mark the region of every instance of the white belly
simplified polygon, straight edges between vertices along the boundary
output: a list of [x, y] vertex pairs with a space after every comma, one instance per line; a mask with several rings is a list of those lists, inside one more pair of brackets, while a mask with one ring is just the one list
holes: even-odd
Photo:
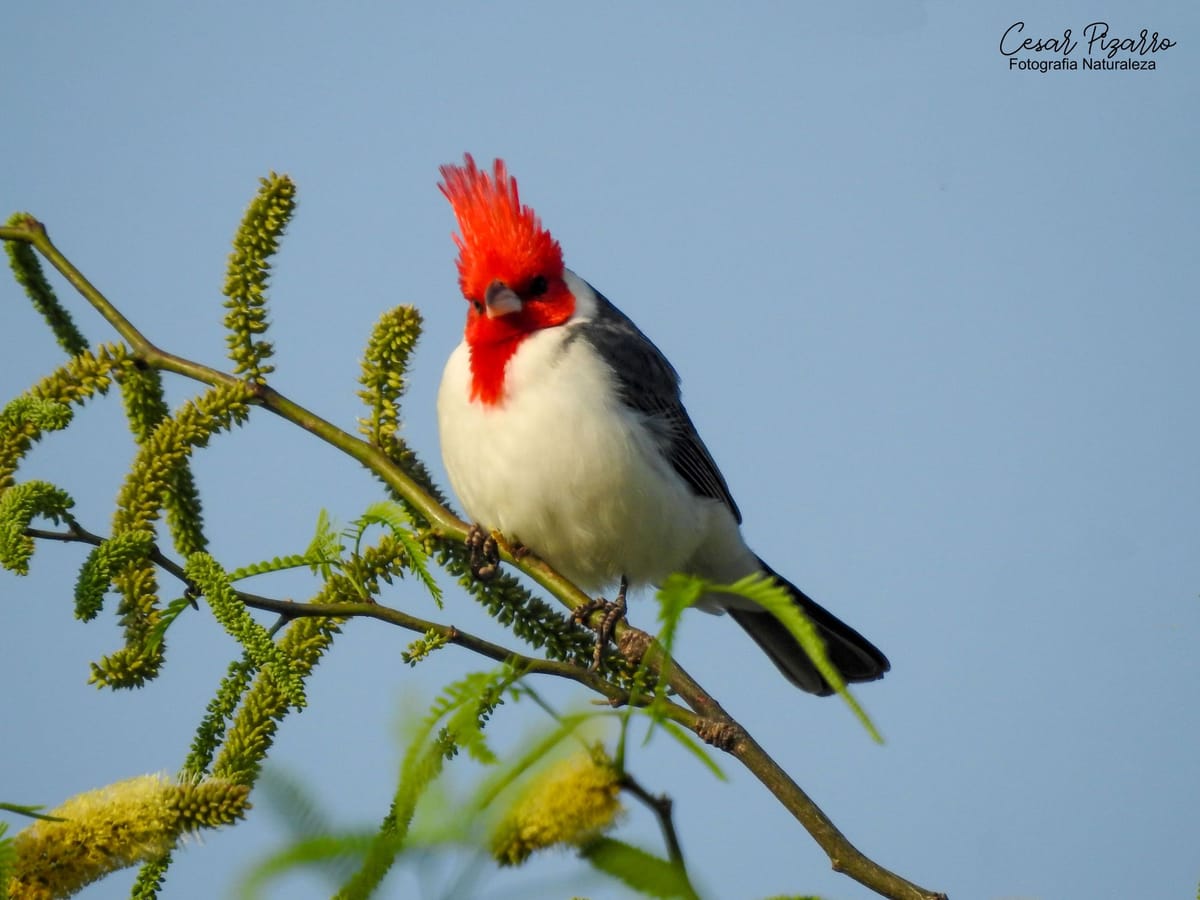
[[461, 344], [448, 361], [439, 393], [438, 410], [443, 459], [455, 491], [470, 519], [520, 542], [587, 591], [596, 591], [626, 575], [632, 583], [657, 583], [673, 571], [687, 570], [687, 563], [715, 532], [737, 534], [736, 522], [720, 502], [697, 497], [660, 454], [649, 431], [618, 401], [609, 369], [581, 341], [565, 342], [566, 329], [556, 328], [533, 333], [509, 362], [504, 399], [492, 408], [470, 400], [469, 349]]

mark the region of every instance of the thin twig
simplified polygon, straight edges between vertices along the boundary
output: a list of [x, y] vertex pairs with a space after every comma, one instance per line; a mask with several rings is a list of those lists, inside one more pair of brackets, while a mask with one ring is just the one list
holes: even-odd
[[[522, 672], [548, 675], [573, 680], [605, 696], [612, 705], [619, 706], [629, 703], [629, 694], [591, 670], [569, 663], [524, 655], [461, 630], [454, 626], [432, 622], [384, 605], [359, 599], [321, 603], [305, 603], [268, 597], [235, 589], [236, 597], [248, 607], [277, 614], [280, 618], [279, 624], [298, 618], [372, 618], [421, 634], [435, 633], [454, 644], [496, 661], [509, 663]], [[75, 542], [99, 546], [105, 539], [73, 523], [70, 531], [60, 532], [27, 527], [24, 532], [30, 538], [62, 542]], [[182, 582], [190, 592], [198, 588], [181, 567], [154, 546], [147, 557]], [[675, 720], [690, 726], [695, 716], [681, 707], [676, 707]]]
[[668, 851], [670, 860], [678, 865], [680, 869], [686, 871], [682, 850], [673, 821], [673, 802], [668, 795], [653, 795], [641, 785], [633, 776], [627, 772], [622, 775], [621, 787], [628, 791], [650, 809], [658, 819]]

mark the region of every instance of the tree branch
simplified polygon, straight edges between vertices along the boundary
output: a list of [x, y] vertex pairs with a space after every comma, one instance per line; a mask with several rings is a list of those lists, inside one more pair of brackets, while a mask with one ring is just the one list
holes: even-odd
[[[299, 618], [369, 618], [385, 622], [420, 634], [435, 633], [456, 645], [498, 662], [506, 662], [525, 673], [550, 675], [575, 681], [606, 697], [614, 707], [630, 703], [629, 693], [589, 669], [569, 663], [525, 655], [465, 632], [454, 626], [426, 620], [387, 606], [358, 599], [320, 603], [305, 603], [269, 597], [235, 590], [236, 597], [248, 607], [277, 614], [287, 620]], [[68, 533], [27, 527], [23, 533], [34, 539], [100, 545], [105, 539], [75, 524]], [[190, 590], [198, 589], [182, 567], [166, 556], [155, 546], [148, 556], [154, 563], [175, 577]], [[671, 718], [690, 727], [694, 724], [695, 714], [673, 703], [676, 709]]]
[[652, 811], [658, 820], [666, 843], [670, 860], [686, 871], [682, 850], [673, 821], [673, 802], [668, 795], [653, 795], [647, 790], [630, 774], [624, 773], [621, 782], [621, 787], [628, 791]]
[[[687, 724], [705, 739], [736, 757], [794, 816], [829, 856], [833, 867], [882, 895], [900, 900], [938, 900], [946, 895], [921, 888], [872, 861], [858, 850], [782, 768], [758, 744], [719, 704], [673, 660], [665, 670], [666, 656], [661, 647], [650, 640], [647, 661], [655, 675], [669, 670], [669, 684], [699, 717]], [[381, 478], [425, 518], [436, 535], [464, 542], [469, 526], [442, 506], [378, 448], [342, 430], [269, 387], [256, 388], [256, 403], [348, 454]], [[42, 224], [28, 217], [22, 226], [0, 226], [0, 239], [21, 241], [32, 245], [98, 310], [145, 364], [211, 385], [232, 384], [240, 380], [229, 374], [171, 354], [156, 347], [54, 246]], [[572, 610], [592, 599], [531, 553], [517, 559], [501, 541], [501, 558], [533, 579]], [[310, 605], [295, 604], [286, 608], [296, 614], [343, 616], [356, 604], [328, 604], [319, 612], [299, 613], [299, 609], [312, 610]], [[389, 620], [389, 615], [404, 616], [396, 611], [381, 613], [384, 608], [362, 603], [374, 617]], [[634, 630], [622, 622], [617, 629], [618, 641]]]

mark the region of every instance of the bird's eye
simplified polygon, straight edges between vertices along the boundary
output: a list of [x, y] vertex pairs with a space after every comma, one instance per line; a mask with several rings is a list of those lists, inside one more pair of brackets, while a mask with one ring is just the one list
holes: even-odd
[[471, 302], [476, 313], [482, 314], [484, 311], [484, 306], [483, 302], [476, 300]]
[[548, 284], [546, 277], [542, 275], [537, 275], [531, 281], [527, 290], [528, 297], [537, 297], [547, 292]]

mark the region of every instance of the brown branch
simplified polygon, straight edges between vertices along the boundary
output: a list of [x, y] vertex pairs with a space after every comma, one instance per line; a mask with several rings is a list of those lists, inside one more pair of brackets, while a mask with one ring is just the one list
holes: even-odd
[[[789, 810], [828, 855], [834, 868], [884, 896], [901, 900], [937, 900], [946, 896], [917, 886], [872, 861], [851, 844], [824, 813], [730, 715], [675, 662], [669, 661], [660, 646], [652, 642], [647, 659], [653, 673], [669, 672], [668, 683], [698, 716], [687, 724], [738, 759]], [[425, 518], [436, 535], [463, 542], [469, 526], [436, 501], [378, 448], [345, 432], [271, 388], [258, 388], [255, 402], [345, 452], [373, 472]], [[42, 224], [27, 218], [22, 226], [0, 226], [0, 239], [30, 243], [90, 302], [132, 348], [135, 356], [147, 365], [212, 385], [236, 383], [235, 376], [165, 352], [154, 345], [113, 306], [53, 244]], [[532, 553], [515, 556], [501, 541], [501, 558], [530, 577], [572, 610], [592, 600]], [[310, 614], [342, 615], [355, 604], [328, 604], [321, 612]], [[307, 604], [294, 604], [297, 610], [313, 608]], [[618, 625], [617, 640], [628, 626]]]
[[[441, 624], [415, 617], [394, 608], [367, 602], [298, 603], [294, 601], [257, 598], [244, 602], [253, 608], [274, 612], [286, 618], [312, 617], [371, 618], [424, 634], [432, 632], [444, 637], [447, 641], [495, 661], [506, 662], [522, 672], [551, 675], [575, 681], [604, 696], [614, 707], [629, 703], [629, 694], [591, 670], [569, 663], [524, 655], [460, 630], [455, 626]], [[688, 720], [687, 710], [679, 708], [679, 715], [672, 717], [678, 720]]]
[[629, 792], [651, 810], [658, 820], [667, 848], [670, 860], [678, 865], [682, 871], [686, 871], [682, 850], [673, 821], [673, 802], [668, 795], [653, 795], [637, 781], [633, 776], [626, 772], [621, 779], [621, 787]]
[[[606, 697], [613, 706], [622, 706], [631, 702], [628, 693], [595, 672], [574, 664], [524, 655], [461, 630], [454, 626], [426, 620], [387, 606], [358, 599], [323, 603], [307, 603], [271, 598], [234, 589], [236, 597], [248, 607], [277, 614], [284, 620], [300, 618], [369, 618], [385, 622], [420, 634], [435, 633], [456, 645], [498, 662], [505, 662], [524, 673], [543, 674], [573, 680]], [[73, 522], [69, 532], [61, 532], [32, 528], [25, 529], [24, 534], [34, 539], [83, 543], [98, 547], [105, 539]], [[154, 546], [148, 556], [152, 561], [184, 584], [189, 591], [198, 591], [198, 587], [186, 574], [184, 569]], [[671, 718], [691, 727], [695, 717], [687, 710], [676, 706], [677, 711]]]

